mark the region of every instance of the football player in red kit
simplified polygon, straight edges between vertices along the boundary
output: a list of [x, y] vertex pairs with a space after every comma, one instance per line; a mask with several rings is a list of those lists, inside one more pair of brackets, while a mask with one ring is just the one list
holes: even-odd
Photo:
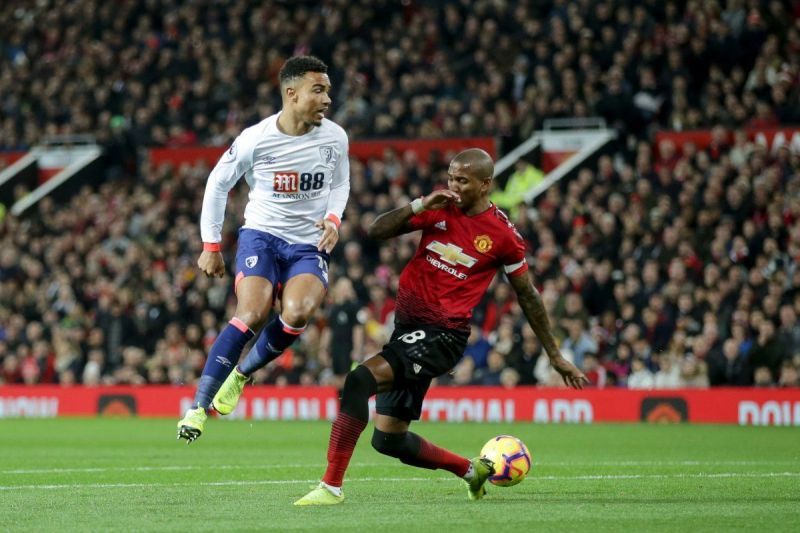
[[546, 350], [553, 368], [559, 372], [568, 386], [581, 390], [587, 380], [584, 374], [562, 356], [552, 333], [544, 305], [528, 274], [524, 241], [505, 215], [487, 199], [495, 169], [491, 158], [484, 150], [468, 149], [455, 156], [448, 169], [448, 189], [436, 191], [405, 206], [379, 216], [369, 229], [370, 238], [385, 239], [420, 229], [423, 233], [417, 252], [401, 273], [395, 315], [395, 329], [388, 344], [381, 351], [348, 374], [342, 391], [341, 408], [333, 424], [327, 456], [328, 466], [320, 485], [298, 501], [294, 505], [331, 505], [343, 502], [342, 481], [357, 441], [368, 422], [368, 399], [377, 392], [375, 426], [371, 444], [378, 452], [397, 458], [406, 464], [423, 468], [448, 470], [467, 481], [469, 498], [477, 500], [485, 494], [484, 484], [493, 471], [493, 465], [485, 458], [468, 459], [433, 444], [408, 430], [411, 421], [420, 419], [423, 400], [432, 379], [450, 371], [462, 356], [467, 341], [472, 310], [480, 301], [499, 268], [506, 273], [528, 322]]

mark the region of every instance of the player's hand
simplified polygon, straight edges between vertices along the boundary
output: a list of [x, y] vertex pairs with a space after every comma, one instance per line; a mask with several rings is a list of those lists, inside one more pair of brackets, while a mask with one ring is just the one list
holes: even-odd
[[319, 251], [324, 251], [330, 255], [331, 252], [338, 242], [339, 236], [338, 229], [332, 221], [327, 219], [323, 219], [315, 223], [315, 226], [323, 230], [323, 232], [317, 247]]
[[581, 389], [590, 382], [587, 377], [573, 364], [559, 354], [557, 357], [549, 359], [552, 366], [562, 377], [566, 385], [575, 389]]
[[205, 273], [209, 277], [223, 277], [225, 273], [225, 263], [221, 252], [203, 251], [197, 261], [197, 265], [201, 271]]
[[458, 194], [448, 189], [443, 189], [441, 190], [437, 190], [428, 195], [423, 198], [423, 207], [427, 210], [434, 210], [443, 208], [458, 201], [460, 197]]

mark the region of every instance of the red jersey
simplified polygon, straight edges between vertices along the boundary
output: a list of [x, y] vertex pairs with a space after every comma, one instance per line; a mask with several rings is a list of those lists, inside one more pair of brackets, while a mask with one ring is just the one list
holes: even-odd
[[457, 207], [452, 205], [443, 209], [426, 211], [412, 217], [408, 224], [414, 229], [423, 231], [417, 252], [401, 273], [396, 304], [396, 323], [409, 325], [426, 324], [468, 331], [473, 308], [479, 303], [499, 268], [503, 269], [508, 276], [515, 276], [527, 273], [528, 267], [525, 257], [526, 246], [523, 239], [502, 211], [493, 205], [485, 211], [475, 216], [467, 216]]

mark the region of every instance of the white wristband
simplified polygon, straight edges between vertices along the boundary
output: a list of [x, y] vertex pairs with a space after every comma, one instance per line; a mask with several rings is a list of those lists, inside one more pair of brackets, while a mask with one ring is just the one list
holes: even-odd
[[424, 211], [425, 209], [422, 198], [416, 198], [416, 199], [412, 201], [410, 205], [411, 205], [412, 210], [415, 215], [420, 213]]

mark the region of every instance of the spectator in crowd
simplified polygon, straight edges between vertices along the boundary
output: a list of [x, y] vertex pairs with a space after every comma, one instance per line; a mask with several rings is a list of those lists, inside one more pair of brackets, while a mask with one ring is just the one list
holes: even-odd
[[796, 366], [788, 361], [782, 365], [780, 377], [778, 383], [780, 387], [788, 388], [793, 387], [800, 387], [800, 372]]
[[792, 305], [787, 303], [781, 306], [780, 311], [780, 318], [779, 341], [781, 345], [787, 354], [794, 354], [800, 352], [800, 324], [797, 319], [797, 313]]
[[479, 385], [499, 386], [501, 383], [501, 376], [503, 371], [506, 367], [505, 359], [502, 353], [495, 349], [489, 351], [485, 367], [476, 369], [475, 375], [473, 383]]
[[604, 388], [606, 385], [606, 379], [607, 371], [600, 363], [594, 352], [587, 352], [584, 356], [583, 365], [582, 369], [587, 377], [590, 387]]
[[752, 364], [757, 371], [762, 368], [766, 368], [769, 372], [771, 378], [778, 375], [781, 364], [786, 350], [776, 332], [775, 326], [771, 319], [763, 318], [759, 323], [754, 347], [750, 355]]
[[636, 356], [632, 361], [631, 368], [631, 372], [627, 380], [627, 386], [631, 389], [653, 389], [655, 382], [654, 377], [652, 373], [645, 364], [644, 360]]
[[469, 356], [475, 364], [475, 368], [482, 368], [487, 366], [488, 357], [492, 347], [488, 340], [484, 337], [482, 331], [479, 326], [473, 323], [470, 326], [470, 333], [464, 353], [465, 356]]
[[751, 384], [751, 376], [752, 372], [747, 355], [742, 353], [740, 349], [739, 344], [735, 339], [729, 338], [723, 344], [722, 353], [709, 358], [709, 380], [711, 385], [743, 386]]
[[764, 388], [772, 388], [775, 384], [772, 373], [769, 367], [765, 366], [760, 366], [755, 369], [754, 376], [754, 386]]
[[536, 380], [535, 371], [538, 358], [541, 355], [542, 347], [535, 335], [526, 328], [523, 328], [521, 342], [517, 343], [507, 357], [509, 368], [513, 368], [516, 372], [519, 385], [532, 385], [536, 384]]
[[658, 369], [654, 376], [654, 389], [674, 389], [680, 387], [680, 369], [678, 365], [680, 358], [672, 355], [671, 353], [665, 353], [659, 358]]
[[680, 372], [680, 386], [684, 388], [705, 388], [710, 385], [707, 373], [707, 368], [705, 362], [700, 360], [692, 355], [684, 358], [681, 363]]
[[341, 388], [344, 376], [350, 371], [354, 363], [360, 362], [364, 354], [364, 330], [362, 322], [364, 318], [351, 281], [345, 277], [341, 277], [335, 283], [332, 291], [332, 305], [329, 306], [326, 314], [329, 318], [329, 324], [325, 331], [328, 336], [323, 343], [330, 347], [328, 355], [331, 359], [336, 388]]
[[531, 162], [522, 157], [515, 165], [515, 170], [509, 177], [502, 189], [495, 190], [490, 196], [491, 201], [506, 211], [510, 213], [511, 219], [516, 218], [520, 205], [525, 203], [525, 194], [532, 189], [544, 179], [544, 173], [535, 167]]
[[574, 362], [577, 366], [582, 367], [585, 355], [589, 353], [593, 354], [597, 352], [597, 344], [589, 333], [586, 324], [579, 318], [563, 319], [566, 324], [567, 335], [562, 342], [561, 348], [572, 352]]

